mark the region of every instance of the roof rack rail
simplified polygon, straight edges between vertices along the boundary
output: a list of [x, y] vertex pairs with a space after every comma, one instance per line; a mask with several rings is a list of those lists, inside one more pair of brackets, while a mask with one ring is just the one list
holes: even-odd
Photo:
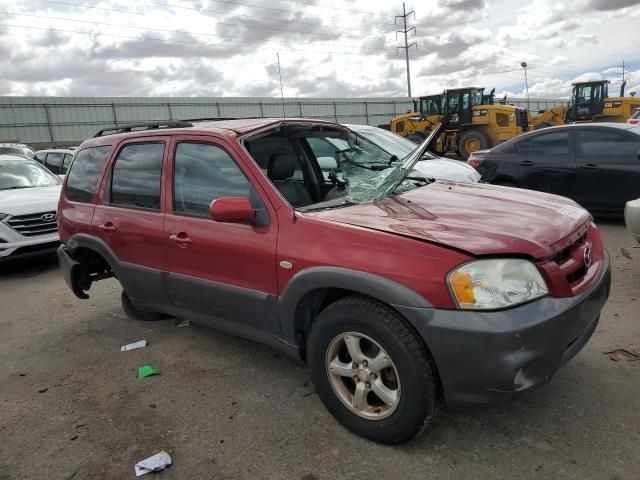
[[219, 121], [236, 120], [244, 118], [242, 117], [201, 117], [197, 118], [185, 119], [181, 121], [188, 122], [193, 122], [212, 121]]
[[160, 129], [179, 128], [193, 127], [193, 124], [186, 121], [158, 121], [156, 122], [150, 122], [120, 125], [107, 128], [98, 131], [93, 138], [122, 133], [137, 131]]

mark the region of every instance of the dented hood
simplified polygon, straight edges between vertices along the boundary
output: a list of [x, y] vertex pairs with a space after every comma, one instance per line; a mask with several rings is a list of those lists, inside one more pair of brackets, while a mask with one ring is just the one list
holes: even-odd
[[387, 232], [443, 245], [467, 252], [473, 255], [510, 254], [526, 255], [537, 259], [549, 257], [574, 242], [585, 233], [592, 220], [590, 214], [571, 200], [558, 196], [526, 190], [482, 184], [462, 184], [446, 182], [438, 182], [398, 195], [394, 195], [374, 203], [363, 204], [305, 214], [311, 217]]

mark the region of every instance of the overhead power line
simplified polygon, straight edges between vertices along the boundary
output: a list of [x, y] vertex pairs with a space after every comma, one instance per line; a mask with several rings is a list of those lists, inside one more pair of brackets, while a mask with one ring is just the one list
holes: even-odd
[[[207, 43], [191, 41], [170, 40], [155, 38], [114, 34], [110, 33], [71, 30], [48, 27], [40, 27], [0, 23], [0, 26], [36, 30], [86, 35], [89, 36], [99, 36], [132, 39], [137, 40], [158, 42], [168, 44], [178, 44], [195, 45], [207, 47], [245, 47], [241, 44], [211, 43]], [[272, 51], [285, 50], [294, 52], [315, 53], [320, 53], [353, 56], [371, 56], [367, 54], [355, 52], [335, 51], [312, 49], [305, 50], [286, 47], [273, 48], [269, 47], [252, 46], [251, 48], [255, 50], [261, 50]]]
[[[339, 19], [343, 19], [345, 16], [335, 16], [315, 14], [306, 12], [274, 7], [269, 7], [248, 3], [240, 2], [233, 0], [211, 0], [212, 2], [217, 3], [228, 4], [234, 6], [242, 6], [264, 10], [290, 13], [303, 13], [307, 16], [312, 16], [325, 19], [330, 18]], [[200, 11], [210, 11], [210, 10], [167, 3], [156, 2], [151, 0], [143, 0], [145, 2], [160, 6], [166, 6], [174, 8], [186, 9]], [[346, 13], [355, 13], [361, 15], [374, 16], [378, 16], [391, 19], [391, 15], [385, 15], [354, 10], [340, 8], [340, 10]], [[304, 4], [311, 7], [321, 8], [335, 10], [335, 6], [330, 7], [313, 4]], [[393, 26], [395, 24], [390, 22], [388, 23], [377, 23], [381, 25]], [[291, 1], [291, 3], [297, 4], [302, 2]]]
[[[222, 11], [199, 9], [195, 7], [187, 7], [170, 4], [158, 4], [166, 7], [177, 8], [182, 8], [197, 11], [201, 14], [210, 18], [214, 18], [217, 23], [230, 23], [217, 19], [208, 14], [212, 13], [218, 15], [231, 15], [234, 17], [240, 17], [255, 20], [273, 22], [279, 22], [313, 26], [342, 30], [370, 32], [370, 29], [360, 28], [349, 26], [339, 26], [295, 20], [262, 17], [251, 15], [230, 13]], [[94, 5], [84, 5], [52, 0], [36, 0], [40, 2], [64, 5], [79, 8], [100, 10], [113, 11], [121, 13], [132, 13], [146, 16], [146, 13], [136, 12], [108, 7], [101, 7]], [[264, 27], [252, 26], [251, 28], [268, 28]], [[335, 34], [324, 34], [334, 36]], [[238, 24], [231, 22], [231, 24]]]
[[[40, 18], [50, 20], [54, 20], [67, 21], [95, 25], [109, 26], [121, 28], [132, 28], [150, 31], [186, 35], [193, 35], [200, 36], [230, 38], [257, 41], [273, 41], [280, 44], [298, 44], [317, 45], [317, 42], [311, 41], [295, 41], [273, 40], [267, 37], [263, 38], [250, 37], [239, 35], [231, 35], [197, 32], [182, 30], [177, 30], [147, 27], [136, 25], [95, 21], [89, 20], [75, 19], [64, 17], [49, 16], [5, 11], [0, 11], [0, 14], [7, 14], [35, 18]], [[340, 44], [340, 47], [356, 48], [362, 51], [373, 51], [378, 52], [378, 50], [357, 45], [348, 45]]]

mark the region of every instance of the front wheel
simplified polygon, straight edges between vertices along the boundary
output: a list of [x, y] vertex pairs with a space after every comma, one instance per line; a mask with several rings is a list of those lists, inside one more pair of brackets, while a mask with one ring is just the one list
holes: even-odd
[[460, 137], [457, 150], [464, 160], [467, 160], [471, 153], [489, 148], [491, 142], [488, 136], [481, 132], [477, 131], [469, 131]]
[[332, 415], [347, 428], [358, 435], [382, 443], [392, 444], [409, 440], [423, 431], [435, 417], [441, 396], [434, 364], [428, 351], [423, 343], [394, 310], [358, 295], [341, 299], [323, 310], [314, 324], [308, 340], [307, 349], [313, 383], [320, 398]]

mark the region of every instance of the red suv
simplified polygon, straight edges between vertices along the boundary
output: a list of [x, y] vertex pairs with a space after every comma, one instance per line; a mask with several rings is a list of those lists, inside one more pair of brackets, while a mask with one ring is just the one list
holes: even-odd
[[[585, 345], [594, 331], [610, 288], [609, 260], [592, 217], [571, 200], [547, 194], [495, 186], [441, 182], [420, 177], [413, 167], [433, 139], [428, 139], [404, 159], [397, 159], [336, 123], [292, 119], [247, 119], [225, 121], [123, 126], [101, 132], [80, 146], [67, 176], [59, 204], [60, 260], [66, 281], [79, 298], [85, 298], [93, 282], [113, 276], [121, 282], [123, 307], [131, 317], [149, 320], [171, 314], [268, 344], [308, 363], [317, 394], [332, 414], [351, 431], [377, 441], [396, 444], [424, 431], [444, 401], [450, 407], [494, 403], [544, 383]], [[327, 156], [325, 141], [336, 138], [350, 146]]]

